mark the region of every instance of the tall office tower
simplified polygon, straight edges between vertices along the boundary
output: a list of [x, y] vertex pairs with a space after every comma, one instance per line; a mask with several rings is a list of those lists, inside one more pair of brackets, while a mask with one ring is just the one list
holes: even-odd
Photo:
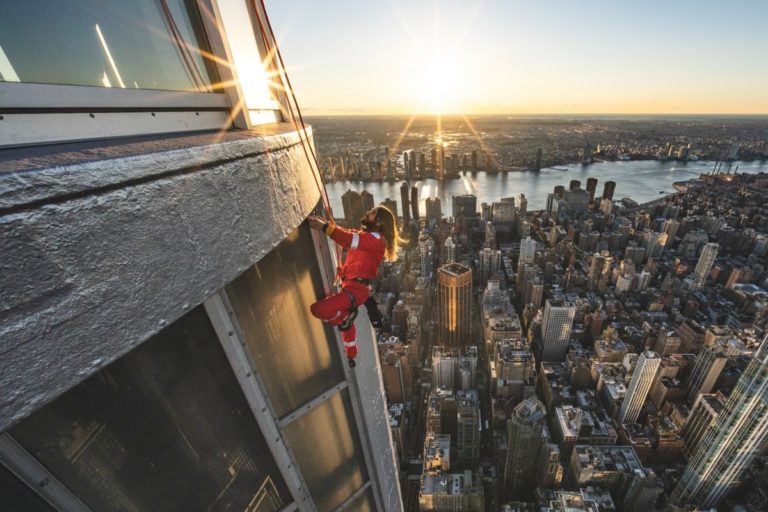
[[703, 347], [696, 358], [694, 365], [688, 380], [688, 403], [694, 402], [699, 394], [709, 394], [712, 390], [717, 380], [725, 367], [728, 359], [719, 346], [712, 347]]
[[360, 194], [362, 206], [363, 213], [370, 211], [374, 206], [375, 204], [373, 195], [369, 191], [363, 190]]
[[718, 253], [719, 247], [718, 243], [707, 243], [703, 248], [694, 271], [693, 279], [695, 287], [699, 288], [703, 287], [710, 272], [713, 266]]
[[477, 169], [478, 167], [478, 154], [476, 150], [473, 150], [471, 154], [471, 165], [472, 169]]
[[722, 394], [699, 394], [691, 408], [682, 433], [684, 444], [683, 452], [687, 459], [690, 460], [697, 448], [701, 440], [720, 415], [724, 406]]
[[429, 164], [430, 168], [436, 171], [438, 169], [437, 160], [437, 148], [433, 147], [430, 152], [430, 162]]
[[564, 199], [566, 203], [566, 213], [572, 218], [587, 211], [590, 203], [588, 192], [578, 187], [577, 188], [568, 190], [564, 194]]
[[582, 164], [589, 164], [593, 162], [593, 149], [592, 144], [586, 143], [582, 151]]
[[417, 177], [417, 155], [415, 151], [411, 151], [410, 155], [408, 171], [408, 177], [409, 179]]
[[[312, 135], [287, 122], [285, 96], [272, 96], [265, 82], [255, 105], [232, 78], [243, 75], [224, 49], [252, 50], [251, 71], [269, 56], [260, 47], [275, 48], [273, 34], [250, 20], [266, 18], [260, 2], [215, 3], [175, 2], [171, 11], [132, 9], [129, 29], [120, 31], [120, 48], [131, 48], [129, 57], [117, 49], [117, 31], [108, 28], [128, 17], [108, 8], [97, 13], [127, 86], [118, 86], [117, 70], [76, 49], [91, 46], [93, 35], [77, 27], [93, 26], [94, 13], [77, 8], [40, 17], [24, 3], [2, 3], [3, 45], [9, 36], [18, 44], [9, 59], [44, 69], [46, 84], [0, 82], [2, 107], [25, 113], [0, 122], [2, 155], [0, 233], [2, 249], [0, 335], [0, 508], [4, 510], [340, 510], [403, 511], [394, 448], [378, 365], [374, 331], [364, 318], [357, 321], [357, 372], [348, 372], [340, 333], [309, 314], [308, 308], [329, 286], [331, 253], [304, 222], [322, 198], [315, 171], [303, 153], [314, 145]], [[72, 45], [65, 70], [57, 43], [63, 38]], [[79, 123], [75, 105], [95, 114], [93, 123]], [[13, 35], [7, 35], [7, 19], [14, 19]], [[35, 159], [44, 143], [46, 159]]]
[[538, 148], [536, 152], [536, 154], [533, 169], [534, 171], [538, 171], [541, 169], [543, 152], [542, 148]]
[[445, 242], [444, 247], [444, 251], [443, 264], [452, 263], [456, 261], [456, 246], [454, 242], [452, 237], [448, 237]]
[[475, 195], [467, 194], [466, 195], [452, 196], [452, 215], [454, 218], [465, 217], [473, 217], [477, 216], [477, 198]]
[[507, 455], [505, 465], [504, 479], [507, 487], [508, 499], [514, 499], [530, 495], [535, 487], [536, 465], [540, 458], [540, 453], [545, 440], [543, 432], [546, 421], [546, 409], [543, 403], [532, 396], [516, 406], [510, 418], [507, 422]]
[[574, 179], [570, 181], [569, 186], [569, 190], [575, 190], [581, 188], [581, 181]]
[[561, 456], [559, 446], [554, 443], [545, 443], [542, 448], [540, 456], [539, 467], [537, 474], [536, 484], [540, 487], [548, 489], [560, 488], [564, 473], [564, 468], [561, 462]]
[[480, 262], [479, 260], [480, 274], [479, 278], [481, 286], [485, 286], [490, 278], [498, 273], [500, 269], [501, 257], [501, 251], [488, 248], [483, 248], [479, 254]]
[[595, 197], [598, 181], [596, 178], [591, 177], [587, 179], [587, 184], [586, 188], [590, 195], [590, 202], [593, 202]]
[[[407, 151], [403, 152], [403, 165], [406, 176], [406, 181], [411, 178], [410, 167], [409, 157], [409, 153], [410, 152]], [[404, 181], [403, 185], [407, 184]]]
[[635, 423], [637, 420], [661, 362], [661, 358], [654, 352], [650, 351], [644, 351], [639, 357], [634, 372], [618, 415], [618, 419], [622, 424]]
[[387, 197], [381, 204], [391, 211], [395, 216], [396, 218], [397, 216], [397, 205], [396, 201], [391, 199], [392, 198]]
[[469, 268], [456, 262], [440, 267], [437, 272], [438, 324], [438, 339], [440, 343], [450, 346], [462, 346], [470, 344], [472, 298], [472, 272]]
[[524, 293], [525, 287], [525, 270], [527, 265], [533, 265], [536, 252], [536, 241], [527, 236], [526, 238], [520, 241], [520, 253], [517, 268], [517, 283], [518, 293]]
[[411, 200], [412, 218], [417, 221], [420, 220], [419, 205], [419, 192], [417, 186], [411, 186]]
[[408, 183], [404, 180], [400, 187], [400, 191], [402, 210], [402, 222], [401, 229], [407, 229], [407, 227], [410, 222], [411, 214], [410, 208], [409, 191]]
[[364, 213], [361, 196], [358, 192], [348, 189], [342, 196], [342, 202], [344, 217], [344, 226], [350, 228], [358, 228], [360, 225], [360, 221]]
[[425, 154], [420, 152], [419, 155], [419, 170], [422, 176], [426, 174], [427, 170], [426, 163], [426, 159]]
[[565, 187], [562, 185], [556, 185], [553, 190], [553, 191], [557, 198], [562, 199], [563, 199], [565, 192]]
[[612, 181], [607, 181], [604, 185], [602, 199], [607, 199], [612, 201], [613, 199], [616, 186], [616, 183]]
[[460, 353], [458, 347], [448, 347], [440, 345], [432, 346], [431, 364], [432, 362], [432, 384], [435, 389], [444, 388], [454, 389], [455, 385], [455, 381], [457, 370], [459, 363]]
[[420, 268], [422, 277], [429, 278], [432, 274], [432, 258], [434, 247], [434, 242], [427, 230], [422, 230], [419, 235], [418, 243], [420, 258]]
[[560, 362], [564, 361], [571, 333], [572, 326], [576, 308], [572, 303], [557, 299], [548, 299], [545, 304], [541, 327], [542, 339], [542, 361], [549, 362]]
[[704, 435], [672, 495], [671, 500], [680, 504], [695, 504], [703, 508], [714, 507], [733, 489], [740, 483], [742, 477], [757, 455], [764, 451], [768, 442], [768, 336], [765, 336], [753, 358], [739, 379], [716, 422]]
[[477, 390], [473, 389], [467, 390], [460, 390], [456, 392], [457, 417], [457, 436], [456, 443], [458, 460], [469, 463], [479, 460], [481, 437], [481, 426], [480, 401]]
[[442, 216], [440, 198], [435, 197], [433, 198], [427, 198], [425, 202], [426, 206], [426, 218], [428, 223], [431, 227], [439, 225], [440, 220]]
[[527, 211], [527, 207], [528, 201], [525, 195], [526, 194], [521, 193], [518, 195], [517, 202], [520, 215], [521, 214], [525, 214]]
[[531, 239], [531, 237], [526, 237], [525, 239], [521, 239], [520, 244], [520, 259], [524, 260], [527, 263], [533, 263], [536, 252], [537, 245], [535, 240]]

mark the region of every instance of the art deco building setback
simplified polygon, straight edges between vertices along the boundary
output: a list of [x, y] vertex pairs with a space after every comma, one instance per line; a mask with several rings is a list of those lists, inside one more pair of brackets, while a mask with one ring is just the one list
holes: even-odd
[[[238, 79], [238, 52], [244, 48], [251, 68], [258, 65], [275, 39], [249, 21], [266, 18], [258, 3], [213, 1], [185, 3], [171, 12], [161, 12], [153, 2], [127, 15], [105, 8], [86, 17], [77, 7], [55, 20], [55, 30], [31, 30], [24, 22], [9, 37], [19, 43], [7, 56], [18, 71], [19, 82], [0, 82], [0, 111], [11, 110], [0, 124], [0, 245], [3, 254], [0, 325], [0, 472], [22, 509], [95, 510], [248, 510], [402, 510], [395, 454], [372, 329], [363, 311], [357, 323], [361, 352], [355, 374], [346, 368], [339, 334], [308, 315], [308, 305], [329, 291], [334, 271], [328, 243], [303, 223], [321, 200], [309, 154], [313, 133], [290, 122], [289, 98], [262, 83], [265, 101], [255, 102], [242, 91], [252, 85]], [[73, 62], [70, 85], [63, 85], [52, 53], [34, 52], [51, 44], [26, 45], [29, 36], [46, 42], [54, 34], [65, 38], [76, 54], [100, 34], [102, 49], [111, 46], [114, 59]], [[231, 23], [245, 23], [243, 48], [226, 36]], [[4, 6], [4, 12], [31, 21], [21, 4]], [[115, 35], [125, 23], [132, 27], [123, 43]], [[126, 87], [102, 87], [123, 77]], [[189, 50], [200, 45], [208, 60]], [[184, 27], [173, 38], [169, 26]]]

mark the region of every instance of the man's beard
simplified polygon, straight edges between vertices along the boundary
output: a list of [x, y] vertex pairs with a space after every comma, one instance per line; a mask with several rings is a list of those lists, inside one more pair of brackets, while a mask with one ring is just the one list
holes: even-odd
[[363, 228], [363, 230], [368, 231], [375, 231], [378, 227], [377, 223], [375, 221], [371, 222], [364, 217], [362, 218], [361, 219], [361, 224]]

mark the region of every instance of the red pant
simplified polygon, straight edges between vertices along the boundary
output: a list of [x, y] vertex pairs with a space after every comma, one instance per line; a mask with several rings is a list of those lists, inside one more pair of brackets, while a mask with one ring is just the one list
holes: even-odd
[[[344, 285], [342, 291], [331, 294], [315, 303], [310, 306], [310, 311], [314, 316], [335, 326], [339, 325], [349, 316], [352, 303], [349, 293], [353, 295], [356, 301], [356, 307], [362, 306], [368, 298], [368, 288], [361, 284], [353, 283], [348, 286]], [[351, 359], [355, 358], [357, 354], [356, 335], [356, 329], [353, 323], [349, 329], [341, 332], [347, 356]]]

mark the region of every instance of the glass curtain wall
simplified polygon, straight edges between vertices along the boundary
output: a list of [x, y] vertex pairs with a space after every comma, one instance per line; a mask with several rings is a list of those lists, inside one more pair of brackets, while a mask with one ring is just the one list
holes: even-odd
[[138, 348], [41, 409], [10, 430], [10, 434], [72, 492], [93, 510], [157, 511], [230, 510], [276, 511], [292, 500], [203, 308], [198, 307]]

